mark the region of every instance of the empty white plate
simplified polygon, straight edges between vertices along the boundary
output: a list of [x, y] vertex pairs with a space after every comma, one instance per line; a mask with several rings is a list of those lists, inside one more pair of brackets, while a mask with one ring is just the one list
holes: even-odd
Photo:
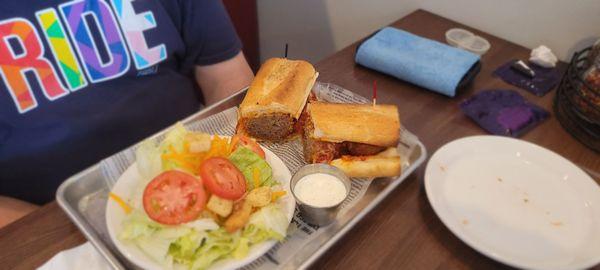
[[574, 164], [552, 151], [522, 140], [496, 136], [475, 136], [456, 140], [443, 146], [431, 158], [425, 171], [425, 185], [428, 198], [433, 208], [444, 224], [458, 237], [470, 246], [487, 256], [511, 266], [532, 269], [579, 269], [593, 266], [600, 262], [600, 188], [598, 184]]

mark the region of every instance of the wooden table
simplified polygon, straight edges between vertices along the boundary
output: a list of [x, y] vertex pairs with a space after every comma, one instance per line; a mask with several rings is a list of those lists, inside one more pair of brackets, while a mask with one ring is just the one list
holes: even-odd
[[[426, 197], [422, 183], [424, 169], [423, 165], [375, 209], [360, 222], [314, 265], [314, 269], [390, 269], [394, 268], [415, 269], [463, 269], [467, 268], [482, 269], [494, 269], [507, 267], [480, 254], [463, 243], [444, 226], [433, 211]], [[321, 61], [315, 66], [320, 73], [320, 81], [335, 83], [369, 97], [374, 78], [378, 83], [378, 102], [383, 103], [393, 103], [399, 106], [402, 123], [419, 137], [431, 154], [444, 144], [455, 139], [471, 135], [486, 134], [483, 130], [461, 113], [458, 106], [460, 101], [483, 89], [498, 88], [515, 88], [492, 76], [492, 71], [501, 64], [513, 58], [528, 59], [529, 50], [493, 36], [427, 12], [419, 10], [392, 24], [423, 37], [443, 41], [445, 31], [453, 27], [463, 27], [489, 40], [492, 46], [489, 52], [482, 59], [482, 69], [472, 85], [453, 98], [442, 96], [379, 73], [355, 65], [353, 59], [356, 43]], [[85, 239], [56, 204], [53, 202], [0, 231], [0, 269], [30, 269], [39, 266], [58, 252], [83, 243]], [[556, 118], [552, 117], [521, 138], [553, 150], [579, 165], [594, 171], [600, 171], [600, 156], [577, 141], [563, 130]], [[550, 110], [555, 91], [540, 98], [522, 90], [517, 90], [530, 101]]]

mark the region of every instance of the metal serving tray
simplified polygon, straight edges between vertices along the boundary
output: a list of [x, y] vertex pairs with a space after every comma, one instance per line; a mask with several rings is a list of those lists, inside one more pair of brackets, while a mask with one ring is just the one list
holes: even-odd
[[[137, 268], [120, 254], [110, 239], [106, 226], [105, 217], [105, 208], [111, 185], [104, 180], [99, 162], [89, 168], [69, 178], [59, 187], [56, 197], [58, 203], [85, 236], [97, 249], [114, 269], [130, 269]], [[386, 196], [424, 162], [426, 155], [426, 149], [418, 139], [414, 136], [415, 148], [410, 156], [405, 157], [407, 163], [401, 176], [396, 179], [379, 179], [372, 182], [363, 196], [359, 201], [346, 211], [340, 212], [335, 223], [327, 227], [321, 228], [323, 231], [316, 236], [309, 244], [304, 246], [294, 254], [293, 259], [277, 266], [282, 269], [303, 269], [308, 267], [370, 211], [382, 201]], [[184, 124], [200, 120], [240, 104], [246, 92], [246, 88], [218, 103], [206, 108], [184, 120]], [[164, 130], [153, 136], [164, 134]]]

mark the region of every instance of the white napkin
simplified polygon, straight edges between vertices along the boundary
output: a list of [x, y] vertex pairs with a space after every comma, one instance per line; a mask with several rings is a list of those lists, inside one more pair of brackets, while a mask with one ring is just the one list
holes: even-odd
[[61, 251], [44, 264], [37, 270], [78, 270], [82, 269], [89, 270], [111, 270], [110, 266], [102, 256], [89, 241], [86, 243], [68, 250]]
[[529, 61], [538, 65], [542, 67], [548, 68], [552, 68], [555, 67], [558, 60], [556, 56], [552, 53], [551, 49], [543, 45], [541, 45], [531, 51], [530, 57]]

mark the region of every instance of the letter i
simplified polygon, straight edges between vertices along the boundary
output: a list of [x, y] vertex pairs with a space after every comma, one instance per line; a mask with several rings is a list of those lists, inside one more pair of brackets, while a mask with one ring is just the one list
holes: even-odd
[[63, 26], [56, 12], [52, 7], [47, 9], [36, 12], [37, 19], [50, 46], [53, 55], [70, 90], [73, 91], [80, 89], [86, 86], [87, 82], [81, 68], [78, 63], [73, 50], [69, 42]]

